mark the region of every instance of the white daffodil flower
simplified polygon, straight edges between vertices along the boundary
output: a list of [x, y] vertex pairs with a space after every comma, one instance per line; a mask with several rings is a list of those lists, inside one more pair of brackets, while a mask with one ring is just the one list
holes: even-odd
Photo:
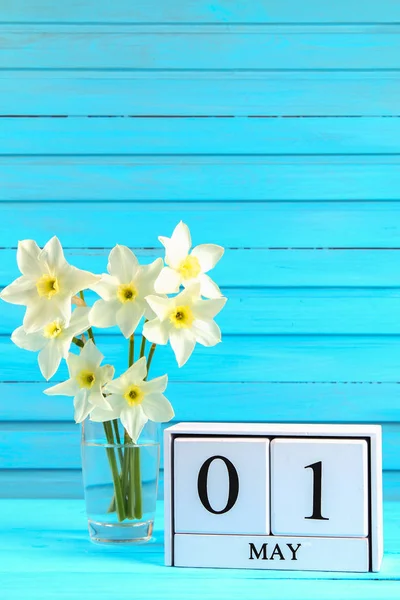
[[111, 412], [96, 407], [91, 414], [91, 420], [103, 422], [119, 418], [135, 444], [136, 443], [144, 426], [148, 420], [159, 422], [167, 422], [173, 418], [174, 412], [171, 404], [163, 394], [166, 388], [168, 379], [167, 374], [149, 381], [145, 381], [147, 373], [146, 360], [143, 356], [127, 370], [123, 375], [107, 384], [104, 390], [109, 394], [107, 400], [111, 407]]
[[213, 346], [221, 341], [221, 331], [213, 319], [220, 311], [226, 303], [226, 297], [204, 300], [200, 298], [200, 284], [196, 283], [189, 287], [173, 298], [167, 298], [154, 295], [146, 297], [146, 299], [157, 316], [158, 317], [144, 324], [143, 334], [150, 342], [163, 345], [169, 340], [180, 368], [184, 365], [192, 353], [197, 342], [205, 346]]
[[78, 292], [92, 285], [101, 278], [89, 272], [78, 269], [72, 266], [65, 260], [62, 247], [57, 237], [53, 237], [41, 250], [34, 240], [25, 240], [18, 243], [17, 262], [22, 275], [9, 285], [1, 292], [0, 297], [7, 302], [26, 306], [26, 311], [23, 322], [24, 330], [28, 333], [32, 333], [41, 329], [54, 320], [60, 319], [68, 323], [71, 317], [71, 298]]
[[59, 367], [62, 358], [67, 358], [72, 338], [81, 334], [89, 328], [89, 322], [88, 317], [90, 308], [84, 307], [78, 307], [73, 312], [69, 323], [62, 319], [56, 319], [39, 331], [32, 333], [27, 333], [23, 326], [19, 327], [12, 333], [11, 338], [16, 345], [21, 348], [32, 351], [39, 351], [38, 362], [43, 377], [48, 380], [54, 375]]
[[114, 374], [114, 368], [110, 364], [99, 367], [104, 357], [91, 340], [89, 340], [84, 347], [79, 355], [68, 353], [67, 362], [70, 378], [63, 382], [47, 389], [43, 392], [48, 395], [62, 395], [74, 397], [75, 421], [78, 423], [85, 419], [94, 407], [99, 407], [106, 410], [110, 408], [109, 405], [102, 392], [102, 387], [111, 380]]
[[171, 238], [161, 236], [158, 238], [166, 250], [165, 261], [168, 266], [163, 268], [155, 283], [155, 293], [166, 294], [179, 292], [180, 286], [186, 287], [196, 282], [200, 282], [200, 290], [202, 295], [207, 298], [216, 298], [221, 297], [221, 291], [216, 284], [206, 273], [213, 268], [223, 255], [224, 248], [214, 244], [206, 244], [198, 245], [190, 252], [192, 243], [189, 227], [181, 221], [173, 231]]
[[121, 245], [116, 245], [110, 252], [107, 266], [108, 274], [102, 274], [100, 282], [91, 288], [103, 299], [96, 301], [89, 315], [91, 325], [102, 328], [107, 327], [118, 326], [127, 339], [132, 335], [144, 315], [149, 320], [155, 316], [144, 298], [148, 295], [154, 293], [154, 283], [162, 268], [163, 262], [161, 258], [146, 266], [140, 266], [135, 255], [128, 247]]

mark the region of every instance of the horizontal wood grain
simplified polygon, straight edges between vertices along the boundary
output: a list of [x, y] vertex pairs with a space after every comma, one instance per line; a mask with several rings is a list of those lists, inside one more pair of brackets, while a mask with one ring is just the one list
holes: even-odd
[[[390, 502], [398, 502], [400, 499], [400, 472], [394, 471], [385, 471], [383, 474], [383, 492], [384, 500]], [[385, 537], [387, 539], [388, 532], [386, 528], [385, 533]], [[387, 542], [386, 540], [385, 546], [387, 547]]]
[[246, 201], [272, 200], [311, 201], [354, 200], [359, 201], [382, 200], [400, 200], [400, 156], [350, 156], [236, 157], [167, 157], [120, 157], [116, 156], [82, 157], [67, 156], [61, 157], [18, 157], [0, 157], [0, 200], [45, 201], [132, 200], [166, 202], [187, 200], [206, 201]]
[[[60, 202], [53, 204], [46, 202], [9, 202], [3, 201], [0, 205], [1, 231], [1, 247], [11, 248], [16, 246], [17, 240], [35, 237], [39, 244], [44, 244], [52, 234], [57, 234], [65, 247], [73, 248], [78, 245], [95, 248], [100, 246], [110, 248], [117, 243], [146, 248], [158, 246], [158, 235], [170, 235], [178, 222], [182, 220], [190, 226], [193, 244], [213, 241], [227, 248], [250, 248], [254, 249], [281, 248], [398, 248], [400, 244], [400, 202], [301, 202], [189, 202], [164, 202], [160, 203], [140, 202]], [[16, 210], [19, 218], [16, 223]]]
[[341, 26], [323, 25], [318, 26], [300, 25], [129, 25], [122, 27], [113, 25], [34, 25], [2, 25], [2, 51], [0, 57], [0, 68], [107, 69], [246, 69], [252, 70], [285, 69], [400, 69], [400, 25], [345, 25]]
[[[168, 373], [171, 380], [209, 382], [319, 382], [378, 382], [395, 383], [399, 381], [400, 343], [398, 336], [374, 336], [362, 335], [354, 336], [292, 335], [274, 336], [233, 336], [225, 335], [221, 344], [208, 349], [197, 345], [193, 355], [184, 368], [179, 370], [170, 346], [158, 347], [152, 367], [152, 377]], [[0, 361], [2, 365], [1, 380], [6, 381], [42, 381], [36, 361], [35, 353], [24, 351], [13, 345], [7, 337], [0, 337]], [[106, 357], [106, 361], [115, 365], [117, 373], [122, 373], [126, 368], [127, 347], [121, 342], [122, 336], [104, 336], [96, 335], [99, 348]], [[58, 372], [54, 382], [65, 379], [68, 375], [64, 362]]]
[[[364, 423], [393, 423], [400, 420], [400, 383], [305, 383], [237, 382], [225, 381], [217, 382], [181, 381], [179, 373], [169, 380], [167, 395], [173, 405], [177, 421], [199, 421], [213, 419], [217, 421], [292, 422], [329, 422], [334, 423], [343, 421]], [[0, 394], [3, 399], [0, 417], [1, 421], [14, 423], [14, 427], [29, 428], [30, 424], [38, 423], [38, 428], [43, 430], [44, 437], [48, 422], [71, 422], [73, 418], [72, 398], [66, 397], [52, 397], [45, 395], [42, 391], [51, 384], [39, 380], [39, 375], [37, 383], [20, 381], [13, 383], [0, 383]], [[54, 379], [59, 380], [58, 374]]]
[[[383, 334], [400, 334], [400, 288], [334, 288], [328, 289], [311, 287], [307, 288], [222, 288], [222, 293], [228, 297], [228, 304], [218, 317], [218, 322], [224, 334], [260, 335], [265, 334]], [[0, 334], [9, 336], [13, 330], [21, 324], [24, 312], [24, 307], [13, 305], [3, 305], [0, 314]], [[84, 295], [90, 307], [98, 298], [96, 294], [88, 292]], [[120, 333], [116, 327], [107, 329], [107, 333]]]
[[[83, 492], [82, 473], [81, 469], [35, 469], [0, 469], [0, 499], [7, 498], [61, 498], [65, 499], [70, 498], [83, 498]], [[395, 472], [388, 472], [390, 478]], [[389, 491], [392, 487], [389, 482]]]
[[[342, 0], [328, 4], [310, 0], [272, 0], [268, 3], [197, 0], [122, 0], [114, 3], [85, 0], [68, 2], [14, 0], [1, 7], [0, 123], [0, 287], [16, 277], [15, 250], [17, 240], [33, 236], [41, 245], [56, 232], [65, 246], [68, 260], [82, 268], [104, 272], [109, 250], [116, 242], [135, 247], [145, 263], [161, 255], [156, 235], [169, 233], [181, 218], [190, 224], [195, 243], [211, 241], [227, 246], [226, 255], [214, 274], [230, 301], [218, 321], [223, 331], [223, 343], [211, 349], [198, 347], [186, 367], [178, 370], [171, 348], [158, 348], [150, 376], [170, 373], [169, 395], [179, 420], [383, 423], [384, 497], [400, 501], [400, 319], [400, 145], [400, 5], [394, 1]], [[10, 331], [21, 322], [22, 308], [3, 304], [0, 310], [0, 497], [82, 497], [79, 428], [72, 423], [72, 398], [44, 396], [43, 389], [67, 376], [64, 364], [51, 383], [43, 383], [34, 354], [16, 348], [9, 340]], [[62, 568], [72, 578], [100, 557], [87, 554], [80, 565], [71, 556], [85, 547], [67, 517], [46, 528], [44, 516], [36, 510], [41, 524], [31, 542], [9, 535], [5, 557], [21, 546], [18, 562], [34, 574], [38, 567], [24, 558], [24, 548], [33, 544], [50, 574], [58, 569], [50, 551], [52, 544], [63, 553]], [[126, 367], [126, 343], [112, 332], [96, 331], [98, 345], [120, 374]], [[159, 597], [147, 584], [161, 553], [160, 538], [144, 569], [134, 568], [150, 596]], [[365, 588], [358, 581], [356, 593], [365, 598], [394, 595], [396, 590]], [[221, 595], [258, 593], [238, 581]], [[350, 588], [320, 589], [319, 597], [346, 596]], [[15, 520], [17, 529], [35, 522], [33, 511]], [[397, 529], [392, 527], [385, 542], [394, 553]], [[187, 597], [189, 578], [182, 589], [174, 585], [174, 597]], [[400, 572], [391, 565], [381, 577], [396, 580]], [[288, 597], [308, 595], [298, 582]], [[14, 582], [2, 584], [11, 600]], [[50, 576], [46, 595], [54, 595]], [[216, 585], [202, 589], [209, 597]]]
[[228, 0], [218, 0], [218, 3], [208, 0], [176, 0], [166, 3], [155, 0], [138, 0], [134, 2], [127, 0], [120, 0], [114, 3], [95, 0], [71, 0], [67, 3], [42, 0], [38, 3], [24, 0], [15, 0], [2, 6], [2, 21], [6, 22], [69, 23], [106, 23], [113, 22], [122, 24], [133, 23], [252, 23], [326, 23], [334, 22], [341, 23], [379, 23], [400, 21], [400, 8], [395, 0], [383, 0], [377, 4], [375, 0], [364, 0], [361, 11], [358, 0], [337, 0], [331, 3], [322, 3], [317, 0], [305, 0], [300, 4], [295, 0], [271, 0], [267, 3], [235, 2]]
[[[4, 423], [0, 425], [0, 442], [2, 450], [0, 461], [0, 469], [79, 469], [81, 465], [80, 436], [80, 427], [73, 423], [54, 424], [41, 431], [40, 426], [29, 428], [29, 424], [23, 424], [16, 428], [8, 427]], [[384, 424], [383, 429], [383, 470], [400, 470], [400, 424]]]
[[[223, 258], [212, 271], [213, 278], [223, 287], [352, 287], [385, 287], [398, 288], [400, 284], [400, 250], [340, 249], [265, 249], [227, 249]], [[86, 249], [74, 248], [65, 248], [66, 259], [76, 267], [98, 273], [106, 271], [108, 255], [111, 248], [94, 247]], [[17, 268], [15, 249], [2, 249], [0, 253], [0, 286], [7, 285], [20, 274]], [[165, 253], [159, 248], [133, 248], [140, 262], [146, 264]], [[53, 230], [50, 235], [57, 233]]]
[[321, 72], [271, 71], [267, 72], [223, 71], [81, 71], [5, 70], [0, 72], [0, 81], [2, 92], [0, 96], [0, 115], [62, 115], [66, 116], [155, 115], [245, 116], [249, 115], [286, 116], [386, 116], [399, 115], [400, 71], [337, 71]]
[[0, 121], [0, 154], [80, 155], [91, 154], [99, 155], [122, 154], [134, 155], [171, 154], [218, 154], [231, 155], [242, 154], [275, 155], [320, 154], [399, 154], [400, 117], [383, 119], [375, 117], [353, 118], [299, 118], [291, 119], [239, 118], [186, 118], [172, 119], [167, 117], [149, 118], [105, 118], [43, 118], [39, 119], [25, 118], [6, 118]]

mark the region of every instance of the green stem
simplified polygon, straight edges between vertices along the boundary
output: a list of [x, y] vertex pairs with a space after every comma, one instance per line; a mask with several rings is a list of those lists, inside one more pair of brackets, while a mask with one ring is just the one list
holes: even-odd
[[146, 339], [142, 334], [142, 338], [140, 350], [140, 358], [144, 356], [145, 355], [145, 351]]
[[[113, 480], [116, 509], [119, 521], [123, 521], [125, 518], [125, 509], [123, 493], [122, 494], [121, 480], [115, 455], [114, 448], [107, 447], [106, 451], [112, 474]], [[109, 421], [103, 423], [104, 429], [106, 435], [107, 441], [110, 445], [114, 444], [113, 432], [111, 422]]]
[[133, 479], [134, 483], [133, 488], [131, 483], [131, 490], [135, 490], [134, 501], [134, 513], [136, 519], [141, 519], [143, 515], [142, 500], [142, 487], [141, 476], [140, 453], [140, 446], [136, 446], [132, 448], [132, 455], [131, 477], [133, 474]]
[[134, 335], [132, 334], [129, 339], [129, 348], [128, 363], [128, 367], [132, 366], [134, 361]]
[[156, 348], [156, 344], [154, 342], [151, 346], [148, 357], [147, 362], [147, 373], [146, 380], [148, 376], [149, 375], [150, 367], [153, 357]]
[[79, 347], [82, 348], [84, 347], [84, 342], [76, 337], [73, 337], [72, 339], [72, 343], [73, 343]]
[[119, 446], [118, 449], [118, 453], [121, 466], [122, 468], [123, 462], [123, 452], [121, 446], [120, 448], [121, 442], [121, 440], [118, 425], [118, 421], [119, 420], [115, 419], [111, 422], [114, 430], [115, 436], [116, 441]]
[[130, 457], [130, 448], [125, 447], [124, 459], [122, 473], [122, 487], [126, 504], [126, 516], [130, 519], [134, 519], [134, 507], [130, 507], [130, 498], [129, 479]]
[[[121, 478], [122, 492], [125, 499], [126, 485], [124, 485], [123, 476], [123, 471], [125, 463], [124, 460], [124, 454], [121, 445], [121, 440], [118, 425], [118, 419], [113, 419], [115, 420], [111, 421], [117, 443], [119, 445], [118, 449], [118, 453], [121, 471]], [[115, 503], [115, 495], [113, 495], [112, 500], [109, 507], [107, 512], [111, 513], [116, 511]], [[126, 515], [128, 518], [130, 516]]]
[[127, 458], [129, 475], [127, 495], [127, 511], [132, 519], [136, 518], [135, 507], [135, 501], [137, 490], [135, 487], [134, 470], [135, 468], [132, 451], [134, 449], [130, 447], [126, 449], [128, 453]]

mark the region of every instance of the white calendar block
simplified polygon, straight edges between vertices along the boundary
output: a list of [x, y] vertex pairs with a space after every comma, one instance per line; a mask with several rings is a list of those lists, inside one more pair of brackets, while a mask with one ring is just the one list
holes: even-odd
[[271, 443], [271, 532], [275, 535], [293, 535], [366, 537], [368, 533], [368, 449], [366, 440], [339, 439], [341, 440], [275, 438]]
[[214, 535], [176, 534], [175, 542], [174, 565], [183, 567], [188, 566], [230, 568], [247, 568], [269, 570], [335, 571], [360, 572], [368, 571], [369, 557], [368, 539], [364, 538], [335, 538], [280, 536]]
[[383, 555], [381, 430], [379, 426], [365, 425], [197, 423], [181, 423], [165, 430], [164, 458], [165, 514], [165, 561], [166, 565], [251, 568], [366, 572], [379, 570]]
[[181, 438], [176, 440], [174, 448], [174, 486], [175, 500], [174, 504], [176, 532], [237, 533], [268, 534], [270, 530], [269, 519], [269, 440], [260, 438], [220, 438], [200, 437], [198, 438]]

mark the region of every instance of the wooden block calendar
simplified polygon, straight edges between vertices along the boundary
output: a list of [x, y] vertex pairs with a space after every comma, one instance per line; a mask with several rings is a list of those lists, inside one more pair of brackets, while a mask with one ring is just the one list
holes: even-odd
[[286, 570], [364, 572], [380, 570], [383, 552], [381, 426], [366, 425], [195, 423], [182, 423], [166, 429], [164, 434], [165, 470], [165, 563], [171, 566], [243, 568]]

